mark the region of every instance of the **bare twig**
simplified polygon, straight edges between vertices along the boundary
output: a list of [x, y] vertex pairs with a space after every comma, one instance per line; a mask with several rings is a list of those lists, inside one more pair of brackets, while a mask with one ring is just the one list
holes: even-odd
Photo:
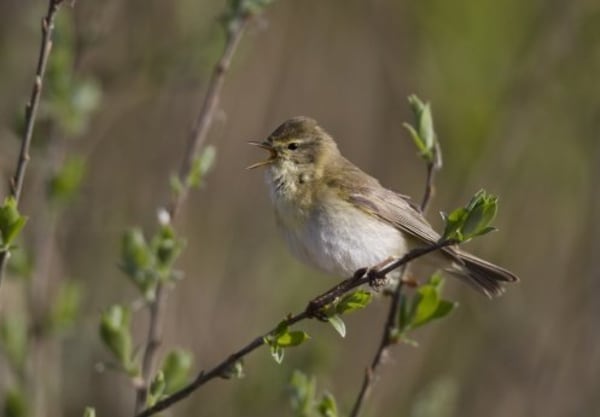
[[[35, 77], [29, 102], [26, 107], [25, 128], [17, 165], [15, 172], [10, 182], [10, 193], [18, 203], [21, 197], [26, 170], [30, 158], [29, 151], [39, 104], [42, 88], [48, 60], [52, 47], [52, 36], [54, 28], [54, 22], [56, 14], [63, 0], [49, 0], [48, 9], [46, 14], [41, 22], [42, 36]], [[9, 256], [8, 251], [0, 251], [0, 283], [1, 283]]]
[[[365, 400], [369, 394], [373, 384], [379, 367], [382, 363], [390, 346], [396, 344], [393, 336], [395, 331], [398, 327], [398, 320], [401, 304], [403, 285], [403, 278], [406, 271], [406, 264], [404, 264], [401, 271], [400, 277], [392, 295], [389, 309], [380, 343], [370, 365], [365, 371], [361, 387], [358, 394], [349, 417], [358, 417], [362, 406]], [[423, 199], [420, 206], [421, 213], [425, 213], [427, 209], [434, 190], [433, 185], [435, 173], [441, 166], [441, 157], [439, 147], [436, 140], [435, 160], [427, 163], [427, 175]], [[381, 271], [380, 272], [386, 273], [389, 271]]]
[[232, 58], [242, 37], [251, 14], [243, 14], [238, 17], [235, 23], [229, 25], [226, 44], [222, 54], [219, 60], [215, 65], [201, 109], [190, 135], [185, 154], [179, 173], [179, 179], [184, 188], [176, 193], [169, 205], [169, 213], [173, 219], [177, 214], [189, 191], [186, 180], [190, 173], [194, 161], [206, 140], [208, 133], [218, 105], [221, 90], [224, 83], [225, 75], [230, 66]]
[[[230, 66], [232, 58], [242, 37], [251, 15], [244, 13], [236, 16], [233, 21], [228, 27], [226, 43], [220, 58], [214, 67], [203, 103], [187, 142], [186, 149], [178, 174], [179, 180], [182, 186], [172, 197], [168, 205], [170, 220], [174, 221], [189, 193], [190, 185], [187, 180], [193, 168], [193, 163], [205, 142], [217, 109], [220, 95], [224, 82], [226, 73]], [[148, 335], [145, 344], [142, 362], [142, 382], [136, 392], [135, 413], [139, 413], [144, 407], [146, 403], [148, 389], [153, 374], [154, 358], [160, 343], [160, 307], [164, 293], [162, 285], [160, 282], [157, 286], [155, 297], [148, 305], [150, 315]]]
[[[241, 359], [264, 344], [264, 338], [276, 331], [279, 325], [257, 337], [208, 371], [201, 371], [191, 383], [161, 400], [151, 407], [138, 414], [136, 417], [148, 417], [166, 409], [184, 399], [212, 379], [223, 376]], [[309, 302], [305, 310], [284, 320], [285, 325], [290, 326], [306, 319], [314, 318], [316, 313], [341, 296], [353, 289], [373, 281], [374, 276], [363, 270], [362, 274], [358, 274], [343, 281]], [[432, 245], [412, 250], [401, 258], [391, 262], [377, 272], [386, 274], [405, 265], [415, 259], [447, 246], [457, 244], [452, 240], [445, 240]]]

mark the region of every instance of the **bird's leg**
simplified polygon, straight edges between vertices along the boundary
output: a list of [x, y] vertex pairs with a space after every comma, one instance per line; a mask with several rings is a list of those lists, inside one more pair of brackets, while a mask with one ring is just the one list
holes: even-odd
[[397, 258], [393, 257], [389, 257], [385, 259], [385, 260], [366, 270], [369, 280], [369, 285], [376, 291], [381, 290], [387, 283], [387, 276], [383, 274], [379, 271]]

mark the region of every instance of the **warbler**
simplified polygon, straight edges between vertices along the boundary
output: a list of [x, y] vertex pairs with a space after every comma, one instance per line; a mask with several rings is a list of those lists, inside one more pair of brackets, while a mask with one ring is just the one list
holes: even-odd
[[[274, 208], [276, 221], [292, 253], [302, 261], [330, 275], [349, 277], [358, 269], [374, 266], [393, 258], [400, 258], [413, 248], [434, 244], [439, 241], [440, 236], [407, 197], [385, 188], [376, 179], [362, 171], [341, 154], [333, 138], [312, 119], [300, 116], [285, 121], [262, 142], [251, 141], [251, 144], [267, 150], [270, 154], [267, 160], [251, 165], [248, 169], [266, 167], [266, 182]], [[507, 270], [466, 252], [455, 246], [449, 246], [425, 256], [425, 260], [459, 278], [489, 297], [501, 294], [504, 290], [502, 283], [519, 281], [517, 276]]]

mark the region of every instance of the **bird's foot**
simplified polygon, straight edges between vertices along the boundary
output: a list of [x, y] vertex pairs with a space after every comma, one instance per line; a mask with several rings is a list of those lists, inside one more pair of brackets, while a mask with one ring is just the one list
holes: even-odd
[[373, 290], [378, 291], [382, 290], [387, 285], [388, 279], [386, 275], [381, 273], [378, 268], [372, 268], [374, 269], [369, 269], [366, 273], [368, 277], [369, 281], [369, 285]]

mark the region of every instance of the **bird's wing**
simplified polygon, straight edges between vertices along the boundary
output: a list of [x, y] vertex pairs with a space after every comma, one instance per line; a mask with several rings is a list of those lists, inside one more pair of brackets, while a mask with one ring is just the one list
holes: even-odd
[[396, 193], [383, 187], [376, 179], [363, 172], [358, 168], [346, 160], [342, 166], [338, 166], [335, 172], [342, 175], [330, 176], [328, 183], [332, 189], [337, 190], [341, 198], [346, 200], [357, 208], [390, 224], [420, 241], [426, 244], [434, 244], [440, 239], [440, 235], [434, 230], [415, 205], [411, 203], [408, 197]]
[[439, 240], [440, 236], [431, 226], [416, 207], [411, 204], [411, 202], [402, 196], [392, 191], [379, 186], [379, 188], [370, 188], [358, 193], [351, 193], [347, 195], [347, 200], [357, 208], [379, 218], [383, 221], [390, 224], [416, 238], [417, 240], [427, 244], [434, 244]]

